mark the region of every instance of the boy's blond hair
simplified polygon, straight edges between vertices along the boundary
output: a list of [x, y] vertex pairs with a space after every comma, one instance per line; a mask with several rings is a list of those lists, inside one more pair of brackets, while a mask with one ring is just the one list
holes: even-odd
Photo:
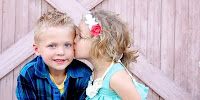
[[36, 26], [34, 32], [34, 42], [37, 43], [40, 41], [40, 34], [44, 33], [47, 28], [54, 27], [71, 27], [75, 32], [75, 24], [74, 24], [72, 19], [65, 13], [62, 13], [56, 10], [52, 10], [54, 11], [48, 11], [48, 12], [43, 14], [38, 20], [36, 24]]
[[95, 59], [96, 58], [103, 57], [109, 61], [113, 61], [111, 60], [117, 61], [120, 59], [125, 66], [128, 66], [132, 61], [136, 61], [137, 55], [136, 56], [137, 51], [130, 50], [131, 44], [132, 44], [129, 31], [126, 24], [118, 17], [118, 15], [112, 12], [101, 10], [96, 11], [92, 12], [92, 16], [93, 15], [98, 19], [100, 23], [102, 28], [102, 32], [100, 36], [96, 39], [92, 46], [92, 50], [90, 52], [91, 56]]

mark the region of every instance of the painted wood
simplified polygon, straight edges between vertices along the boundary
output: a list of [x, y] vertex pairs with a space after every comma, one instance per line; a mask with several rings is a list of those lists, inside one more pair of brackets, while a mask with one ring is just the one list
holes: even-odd
[[[79, 3], [75, 0], [46, 0], [47, 2], [59, 10], [59, 11], [64, 12], [65, 12], [70, 15], [70, 18], [71, 16], [74, 20], [74, 22], [77, 26], [78, 25], [80, 20], [81, 20], [82, 15], [88, 11]], [[67, 5], [69, 6], [66, 6]]]
[[0, 70], [0, 79], [5, 76], [5, 75], [11, 71], [22, 62], [28, 58], [29, 56], [33, 54], [32, 46], [33, 42], [33, 32], [31, 32], [23, 38], [21, 39], [17, 42], [4, 52], [0, 55], [0, 58], [2, 58], [0, 61], [0, 65], [3, 65], [0, 68], [1, 72]]
[[148, 19], [148, 3], [147, 1], [149, 0], [135, 0], [134, 5], [135, 5], [134, 14], [134, 28], [133, 26], [134, 34], [134, 45], [140, 52], [146, 56], [147, 54], [147, 35], [148, 37], [147, 33], [148, 23], [147, 25]]
[[151, 63], [156, 67], [160, 67], [160, 39], [161, 25], [160, 27], [161, 23], [161, 0], [148, 0], [148, 22], [147, 22], [148, 24], [147, 33], [148, 31], [147, 36], [148, 34], [147, 39], [147, 46], [148, 52], [147, 50], [147, 55], [148, 61], [149, 59]]
[[137, 63], [133, 64], [134, 67], [130, 67], [130, 70], [146, 84], [150, 87], [158, 94], [163, 98], [169, 100], [193, 100], [190, 94], [183, 89], [181, 88], [171, 80], [167, 77], [160, 71], [158, 67], [154, 67], [142, 54], [139, 54], [139, 56], [137, 60]]
[[175, 27], [175, 0], [162, 0], [162, 10], [161, 31], [161, 59], [160, 57], [161, 63], [161, 69], [172, 81], [174, 77], [174, 46], [175, 39], [174, 41]]
[[27, 34], [28, 32], [28, 19], [29, 21], [28, 16], [28, 8], [27, 10], [28, 6], [29, 0], [18, 0], [16, 3], [16, 15], [15, 19], [16, 17], [15, 28], [16, 28], [15, 31], [15, 39], [13, 40], [17, 41]]
[[[189, 92], [198, 99], [200, 97], [199, 92], [200, 94], [200, 80], [198, 76], [200, 75], [199, 63], [200, 59], [200, 52], [198, 48], [200, 48], [200, 41], [199, 32], [200, 28], [199, 21], [200, 16], [199, 5], [200, 7], [199, 0], [175, 0], [177, 1], [169, 0], [162, 0], [162, 2], [159, 0], [135, 0], [131, 1], [127, 0], [117, 3], [113, 0], [105, 0], [95, 8], [100, 9], [102, 8], [114, 11], [120, 14], [124, 14], [121, 17], [126, 20], [131, 27], [134, 31], [135, 44], [140, 48], [143, 54], [147, 57], [148, 61], [147, 65], [143, 65], [143, 69], [140, 65], [137, 65], [141, 67], [136, 68], [136, 72], [137, 71], [144, 74], [133, 73], [138, 76], [146, 83], [151, 87], [154, 87], [149, 98], [152, 99], [154, 98], [162, 100], [163, 99], [172, 99], [165, 97], [173, 94], [179, 96], [180, 93], [171, 92], [174, 82], [176, 82], [174, 90], [176, 91], [183, 90], [183, 94]], [[10, 79], [10, 73], [17, 74], [17, 70], [15, 65], [22, 63], [21, 57], [25, 60], [27, 57], [23, 58], [25, 55], [18, 56], [18, 60], [14, 56], [20, 51], [15, 48], [22, 46], [25, 48], [24, 43], [30, 40], [26, 39], [28, 40], [23, 42], [23, 43], [12, 48], [11, 52], [16, 52], [14, 53], [7, 53], [7, 55], [14, 55], [12, 56], [7, 56], [11, 58], [14, 57], [15, 61], [11, 59], [12, 64], [8, 62], [0, 67], [0, 87], [4, 86], [5, 82]], [[32, 30], [35, 22], [37, 18], [41, 15], [44, 6], [41, 0], [27, 0], [29, 9], [28, 12], [28, 25], [29, 29], [27, 30]], [[18, 41], [17, 40], [24, 35], [21, 34], [27, 29], [22, 29], [23, 25], [17, 26], [20, 21], [17, 21], [19, 16], [14, 12], [16, 14], [15, 21], [15, 31], [16, 29], [14, 40]], [[5, 20], [5, 13], [9, 10], [1, 9], [6, 7], [1, 5], [9, 5], [1, 2], [9, 2], [11, 1], [0, 0], [0, 23], [1, 23], [1, 15]], [[151, 61], [150, 68], [154, 65], [162, 70], [156, 69], [160, 74], [154, 74], [155, 71], [146, 71], [146, 68], [150, 66], [148, 65]], [[6, 69], [1, 67], [4, 65], [10, 65], [15, 66]], [[5, 41], [5, 33], [2, 33], [2, 39], [0, 34], [0, 39]], [[1, 24], [0, 25], [0, 33], [3, 31], [4, 24]], [[18, 3], [22, 1], [16, 2], [16, 7], [25, 4]], [[20, 8], [16, 8], [16, 13], [20, 9], [26, 8], [21, 6]], [[158, 50], [159, 47], [156, 41], [160, 41], [160, 50]], [[7, 71], [7, 73], [2, 74], [2, 69]], [[46, 5], [47, 9], [45, 10], [51, 9], [49, 5]], [[160, 59], [160, 66], [158, 63], [156, 59]], [[126, 6], [131, 4], [135, 5], [131, 7]], [[16, 84], [13, 83], [13, 89]], [[160, 78], [156, 77], [161, 74]], [[21, 36], [17, 36], [19, 32]], [[30, 50], [33, 49], [31, 45]], [[2, 57], [6, 57], [1, 55], [0, 58]], [[22, 10], [21, 13], [26, 10]], [[6, 22], [3, 19], [2, 22]], [[162, 81], [162, 84], [158, 83]], [[155, 87], [159, 89], [157, 91]], [[163, 96], [164, 93], [166, 93], [164, 97]], [[9, 61], [11, 60], [5, 58]], [[1, 82], [2, 78], [4, 80]], [[157, 79], [162, 79], [158, 81]], [[1, 60], [0, 64], [2, 64]], [[146, 82], [146, 80], [150, 82]], [[169, 85], [166, 83], [170, 83]], [[178, 90], [175, 88], [179, 88]], [[1, 30], [2, 25], [2, 31]], [[1, 41], [0, 44], [1, 47]]]
[[14, 42], [15, 26], [15, 0], [14, 1], [12, 0], [3, 0], [3, 16], [2, 21], [3, 19], [2, 34], [3, 32], [1, 40], [2, 44], [2, 51], [4, 51], [11, 46]]
[[[3, 19], [2, 21], [3, 15], [3, 0], [0, 0], [0, 40], [2, 37], [2, 26], [3, 24], [2, 25]], [[1, 45], [3, 44], [1, 42], [3, 41], [0, 41], [0, 53], [1, 55], [2, 47]]]
[[88, 10], [92, 9], [96, 6], [102, 2], [104, 1], [102, 0], [77, 0], [79, 1], [81, 5], [85, 5], [83, 6]]
[[188, 76], [189, 65], [191, 65], [187, 62], [189, 61], [188, 54], [189, 50], [188, 46], [191, 44], [188, 44], [189, 40], [189, 36], [188, 38], [189, 32], [189, 17], [188, 19], [189, 14], [189, 10], [188, 1], [190, 0], [176, 0], [176, 15], [175, 28], [176, 26], [175, 33], [175, 59], [174, 74], [174, 78], [175, 82], [179, 85], [184, 89], [187, 90], [189, 74]]
[[29, 18], [29, 27], [28, 25], [29, 30], [28, 28], [29, 31], [33, 30], [34, 27], [38, 18], [41, 16], [41, 1], [43, 0], [28, 0], [29, 2], [29, 7], [28, 5], [29, 12], [28, 10]]
[[193, 94], [191, 95], [198, 97], [196, 98], [200, 99], [200, 77], [199, 79], [200, 73], [200, 1], [198, 0], [189, 0], [189, 33], [187, 35], [188, 39], [189, 37], [188, 46], [188, 65], [188, 76], [189, 74], [188, 81], [188, 86], [189, 92]]
[[12, 100], [13, 86], [13, 71], [11, 71], [11, 72], [7, 74], [7, 76], [1, 79], [0, 77], [0, 83], [1, 83], [0, 87], [1, 91], [0, 89], [1, 93], [0, 91], [0, 96], [2, 99], [3, 100]]

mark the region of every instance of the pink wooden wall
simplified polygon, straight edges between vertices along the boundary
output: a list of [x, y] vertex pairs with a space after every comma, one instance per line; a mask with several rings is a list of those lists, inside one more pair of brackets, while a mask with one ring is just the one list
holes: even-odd
[[[104, 9], [113, 11], [119, 13], [122, 18], [126, 21], [133, 35], [135, 42], [134, 46], [138, 48], [140, 52], [142, 52], [153, 65], [158, 68], [169, 78], [185, 90], [190, 93], [197, 98], [200, 99], [200, 63], [200, 0], [105, 0], [93, 9]], [[28, 33], [32, 29], [36, 20], [40, 15], [48, 10], [54, 9], [45, 1], [41, 0], [0, 0], [0, 53], [4, 52], [7, 49]], [[32, 56], [25, 61], [17, 67], [0, 80], [0, 98], [4, 98], [1, 100], [11, 100], [16, 99], [15, 94], [16, 78], [23, 64], [34, 57]], [[148, 100], [163, 100], [160, 96], [152, 90], [151, 91], [148, 96]], [[153, 72], [151, 77], [154, 77]]]

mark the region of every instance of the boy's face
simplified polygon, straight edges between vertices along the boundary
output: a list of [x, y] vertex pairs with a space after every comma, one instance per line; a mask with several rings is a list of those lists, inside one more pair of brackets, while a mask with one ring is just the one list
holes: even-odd
[[40, 55], [44, 61], [48, 66], [50, 69], [59, 70], [65, 70], [65, 69], [72, 61], [74, 57], [74, 41], [75, 33], [73, 29], [69, 27], [50, 27], [42, 33], [41, 34], [39, 38], [40, 38], [38, 44], [33, 44], [36, 55]]

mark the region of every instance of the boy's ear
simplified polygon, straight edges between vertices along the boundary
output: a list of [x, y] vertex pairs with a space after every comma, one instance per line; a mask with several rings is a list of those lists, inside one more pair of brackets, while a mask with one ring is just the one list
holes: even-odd
[[37, 44], [33, 44], [33, 48], [36, 55], [39, 56], [40, 55], [38, 45]]

